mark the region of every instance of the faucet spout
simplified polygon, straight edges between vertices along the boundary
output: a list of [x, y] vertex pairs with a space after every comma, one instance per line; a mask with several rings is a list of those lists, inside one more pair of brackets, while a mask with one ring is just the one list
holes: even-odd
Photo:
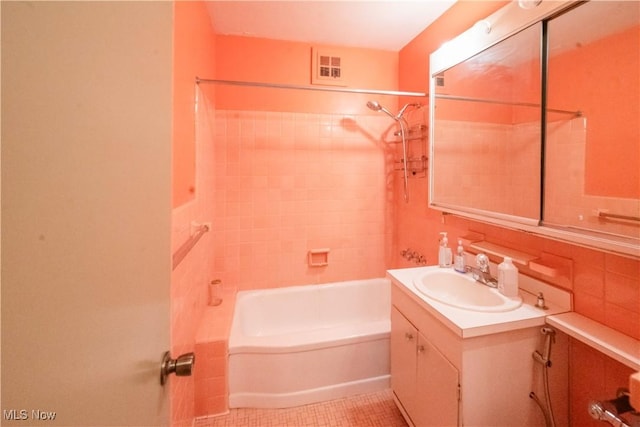
[[481, 253], [476, 256], [476, 261], [477, 267], [468, 267], [468, 271], [472, 273], [473, 278], [480, 283], [493, 288], [497, 288], [498, 284], [497, 279], [491, 276], [490, 269], [489, 260], [486, 254]]

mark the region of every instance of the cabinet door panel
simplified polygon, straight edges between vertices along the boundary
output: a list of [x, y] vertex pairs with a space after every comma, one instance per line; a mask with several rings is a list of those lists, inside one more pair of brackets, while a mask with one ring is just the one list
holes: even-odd
[[406, 411], [410, 413], [412, 411], [416, 393], [416, 346], [418, 338], [417, 329], [393, 306], [391, 314], [391, 336], [390, 340], [391, 362], [391, 386], [398, 399], [400, 400]]
[[416, 408], [412, 417], [417, 427], [428, 426], [458, 426], [459, 410], [459, 375], [457, 370], [423, 335], [419, 333], [417, 352], [417, 380]]

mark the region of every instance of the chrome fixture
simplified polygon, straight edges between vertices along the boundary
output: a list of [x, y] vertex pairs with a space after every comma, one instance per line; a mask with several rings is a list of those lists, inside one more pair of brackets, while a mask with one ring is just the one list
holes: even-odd
[[367, 103], [367, 107], [372, 110], [375, 111], [381, 111], [390, 116], [393, 120], [398, 120], [391, 112], [382, 106], [379, 102], [375, 101], [368, 101]]
[[552, 328], [548, 327], [542, 327], [541, 332], [545, 337], [545, 344], [544, 348], [543, 353], [536, 351], [531, 356], [538, 362], [549, 367], [551, 366], [550, 356], [551, 348], [552, 343], [555, 342], [555, 335], [556, 331]]
[[493, 288], [497, 288], [498, 284], [497, 280], [491, 276], [490, 270], [489, 259], [487, 255], [483, 253], [481, 253], [476, 256], [476, 261], [477, 267], [470, 266], [466, 267], [466, 270], [472, 273], [473, 278], [480, 283]]
[[640, 412], [636, 411], [631, 405], [629, 401], [629, 391], [625, 388], [619, 388], [617, 391], [617, 398], [606, 401], [592, 401], [589, 403], [588, 410], [591, 417], [597, 420], [604, 421], [616, 427], [631, 427], [640, 425]]
[[521, 8], [526, 10], [535, 8], [542, 3], [542, 0], [518, 0], [518, 6]]
[[537, 298], [536, 307], [545, 310], [549, 309], [548, 308], [546, 305], [544, 296], [542, 292], [539, 292], [537, 296]]
[[400, 127], [400, 133], [402, 140], [403, 160], [402, 158], [403, 168], [403, 179], [404, 196], [405, 202], [409, 202], [408, 191], [408, 175], [407, 152], [407, 146], [406, 135], [408, 126], [403, 116], [408, 107], [413, 107], [418, 108], [422, 105], [418, 103], [413, 103], [405, 104], [395, 117], [389, 110], [384, 107], [377, 101], [368, 101], [366, 106], [370, 109], [377, 112], [381, 111], [386, 114], [398, 123]]
[[548, 370], [551, 366], [551, 362], [550, 358], [552, 343], [555, 343], [555, 329], [548, 327], [541, 327], [541, 334], [544, 335], [545, 339], [544, 349], [542, 353], [536, 350], [532, 354], [533, 359], [542, 365], [543, 369], [543, 375], [545, 406], [536, 395], [532, 390], [528, 396], [535, 401], [542, 410], [546, 427], [555, 427], [555, 421], [551, 404], [551, 400], [550, 396], [549, 387]]
[[492, 27], [491, 23], [487, 20], [480, 20], [475, 24], [473, 28], [478, 32], [481, 32], [485, 34], [489, 34], [491, 32], [492, 28]]
[[198, 85], [203, 84], [215, 84], [235, 86], [248, 87], [274, 88], [279, 89], [304, 90], [326, 92], [335, 92], [357, 94], [387, 95], [394, 96], [425, 97], [429, 95], [427, 93], [406, 91], [395, 91], [372, 89], [365, 89], [330, 86], [302, 85], [258, 82], [252, 81], [227, 80], [202, 78], [196, 77], [194, 82]]
[[191, 229], [190, 236], [175, 252], [172, 257], [172, 269], [176, 270], [175, 269], [200, 239], [203, 235], [211, 229], [211, 223], [204, 223], [200, 224], [193, 221], [191, 223]]
[[420, 253], [409, 248], [405, 249], [400, 252], [401, 256], [410, 261], [412, 261], [413, 260], [416, 264], [421, 265], [425, 265], [427, 262], [426, 258], [421, 254]]
[[172, 359], [169, 351], [164, 353], [161, 365], [160, 383], [163, 387], [167, 380], [168, 374], [174, 373], [178, 376], [191, 376], [193, 367], [195, 363], [195, 353], [188, 353], [181, 355], [176, 359]]

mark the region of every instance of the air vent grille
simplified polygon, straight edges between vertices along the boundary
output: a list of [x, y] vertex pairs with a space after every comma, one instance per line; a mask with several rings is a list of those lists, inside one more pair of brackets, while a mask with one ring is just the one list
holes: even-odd
[[312, 55], [312, 84], [346, 86], [344, 79], [344, 55], [338, 51], [314, 48]]

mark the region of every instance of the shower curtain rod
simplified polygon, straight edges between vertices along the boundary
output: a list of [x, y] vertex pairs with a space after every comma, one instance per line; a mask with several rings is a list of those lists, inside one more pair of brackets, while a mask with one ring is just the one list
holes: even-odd
[[339, 87], [316, 86], [306, 85], [281, 84], [257, 82], [239, 81], [229, 80], [207, 79], [202, 79], [196, 76], [196, 84], [205, 83], [222, 84], [226, 85], [259, 87], [304, 90], [319, 91], [350, 93], [384, 95], [401, 96], [424, 97], [429, 94], [418, 92], [392, 91], [385, 90], [365, 89], [358, 89]]
[[[529, 103], [515, 102], [510, 102], [488, 99], [475, 98], [459, 96], [448, 95], [442, 94], [436, 94], [434, 98], [441, 99], [459, 101], [463, 101], [485, 103], [507, 105], [530, 107], [540, 107], [540, 104]], [[547, 107], [546, 111], [550, 112], [570, 114], [580, 118], [583, 114], [581, 111], [573, 111], [548, 108]]]

